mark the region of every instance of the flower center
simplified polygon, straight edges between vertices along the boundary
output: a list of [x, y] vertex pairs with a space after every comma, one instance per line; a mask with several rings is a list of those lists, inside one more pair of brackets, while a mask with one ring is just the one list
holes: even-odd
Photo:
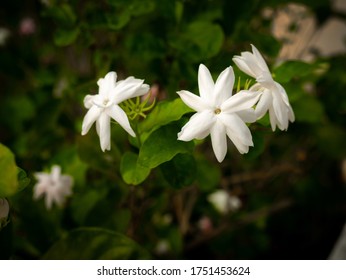
[[215, 114], [220, 114], [221, 113], [221, 109], [220, 108], [216, 108], [214, 111]]
[[107, 105], [109, 101], [109, 99], [105, 99], [103, 102], [103, 105], [106, 106], [107, 106]]

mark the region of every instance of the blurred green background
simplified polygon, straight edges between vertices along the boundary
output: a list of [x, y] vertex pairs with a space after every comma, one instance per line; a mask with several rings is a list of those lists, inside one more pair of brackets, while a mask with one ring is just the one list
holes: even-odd
[[[341, 52], [328, 53], [318, 48], [323, 28], [334, 18], [345, 24], [345, 12], [326, 0], [282, 1], [173, 0], [33, 1], [5, 1], [0, 11], [0, 141], [14, 152], [17, 165], [26, 171], [31, 180], [29, 186], [8, 199], [11, 207], [10, 223], [0, 231], [0, 257], [19, 259], [61, 258], [82, 259], [132, 258], [177, 259], [327, 259], [346, 220], [346, 117], [346, 55]], [[86, 111], [83, 105], [84, 95], [97, 93], [96, 81], [110, 71], [116, 71], [121, 78], [132, 75], [155, 87], [158, 102], [177, 98], [176, 91], [183, 88], [197, 93], [197, 68], [203, 62], [215, 76], [232, 63], [232, 57], [250, 49], [250, 44], [254, 44], [266, 58], [276, 80], [285, 87], [297, 119], [286, 132], [271, 132], [266, 118], [251, 126], [255, 147], [242, 157], [230, 144], [228, 154], [223, 164], [218, 164], [212, 153], [209, 140], [197, 144], [194, 154], [180, 154], [153, 170], [147, 180], [137, 186], [127, 184], [121, 179], [120, 164], [125, 151], [138, 151], [129, 143], [127, 134], [116, 125], [112, 125], [112, 151], [102, 154], [94, 128], [87, 136], [80, 136], [81, 123]], [[63, 209], [46, 210], [42, 201], [32, 201], [33, 172], [49, 169], [52, 164], [60, 164], [64, 173], [75, 177], [74, 194]], [[207, 198], [219, 188], [241, 201], [241, 207], [221, 214]], [[246, 77], [234, 67], [235, 74], [244, 82]], [[186, 116], [166, 129], [176, 129]], [[326, 38], [333, 47], [337, 44]]]

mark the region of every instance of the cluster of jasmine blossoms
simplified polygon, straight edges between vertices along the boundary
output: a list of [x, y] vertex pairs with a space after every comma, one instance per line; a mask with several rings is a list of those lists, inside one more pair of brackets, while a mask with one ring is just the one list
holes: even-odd
[[[178, 140], [185, 141], [190, 141], [194, 139], [202, 139], [210, 135], [213, 150], [218, 161], [222, 163], [227, 153], [227, 135], [241, 154], [247, 153], [253, 144], [251, 132], [246, 123], [252, 123], [261, 118], [268, 112], [273, 132], [277, 126], [282, 130], [287, 130], [289, 121], [294, 122], [294, 114], [285, 91], [281, 85], [274, 81], [266, 63], [259, 51], [252, 44], [252, 52], [243, 52], [240, 56], [236, 56], [232, 59], [241, 70], [256, 80], [256, 84], [246, 90], [242, 90], [232, 95], [235, 77], [232, 66], [225, 69], [219, 76], [215, 84], [207, 67], [201, 64], [198, 73], [199, 96], [185, 90], [177, 92], [184, 103], [196, 112], [178, 134]], [[117, 82], [116, 72], [110, 72], [103, 78], [98, 80], [99, 92], [95, 95], [87, 95], [84, 100], [84, 104], [88, 111], [83, 120], [82, 127], [82, 135], [86, 135], [95, 121], [102, 151], [110, 150], [111, 146], [110, 135], [110, 124], [111, 118], [132, 136], [136, 136], [130, 125], [128, 117], [119, 104], [128, 99], [145, 95], [149, 90], [149, 86], [142, 80], [131, 77]]]
[[228, 67], [220, 74], [215, 83], [214, 82], [208, 69], [202, 63], [199, 67], [198, 76], [199, 96], [185, 90], [177, 92], [186, 105], [197, 112], [190, 119], [178, 134], [178, 140], [186, 141], [190, 141], [194, 139], [202, 139], [207, 137], [210, 133], [213, 151], [219, 163], [223, 161], [227, 152], [227, 135], [241, 154], [249, 152], [249, 146], [253, 146], [252, 135], [246, 123], [252, 123], [261, 118], [268, 112], [272, 129], [274, 131], [277, 125], [280, 130], [287, 130], [290, 121], [293, 122], [295, 118], [285, 90], [280, 84], [274, 81], [266, 63], [259, 51], [252, 44], [252, 53], [248, 52], [241, 53], [241, 56], [235, 56], [233, 60], [241, 71], [256, 79], [257, 83], [247, 90], [242, 90], [232, 96], [232, 91], [235, 79], [232, 67]]

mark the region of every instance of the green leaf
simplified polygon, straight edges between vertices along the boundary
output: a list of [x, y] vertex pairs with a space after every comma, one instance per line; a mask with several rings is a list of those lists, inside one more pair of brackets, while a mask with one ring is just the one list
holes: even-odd
[[19, 186], [18, 187], [18, 191], [21, 191], [28, 186], [31, 180], [27, 176], [26, 172], [22, 169], [18, 167], [18, 182]]
[[0, 197], [6, 197], [14, 195], [18, 190], [18, 169], [16, 165], [14, 156], [12, 152], [5, 146], [0, 143]]
[[180, 98], [178, 98], [171, 101], [167, 101], [159, 102], [146, 118], [140, 123], [138, 129], [141, 136], [141, 140], [144, 142], [151, 132], [158, 128], [167, 124], [171, 122], [179, 120], [184, 114], [194, 111], [186, 105]]
[[194, 146], [193, 141], [185, 142], [177, 140], [177, 133], [182, 128], [175, 123], [168, 125], [164, 126], [157, 130], [152, 133], [146, 140], [141, 147], [138, 160], [138, 164], [152, 169], [167, 161], [171, 160], [174, 156], [180, 153], [191, 153]]
[[174, 188], [181, 188], [192, 184], [196, 177], [196, 163], [193, 156], [189, 154], [177, 154], [172, 160], [167, 162], [163, 163], [160, 167], [165, 178], [168, 183]]
[[78, 28], [74, 28], [72, 29], [58, 29], [54, 35], [54, 41], [57, 46], [67, 46], [73, 43], [77, 38], [80, 32], [80, 29]]
[[125, 26], [130, 20], [131, 18], [129, 13], [121, 12], [122, 13], [114, 14], [107, 14], [106, 17], [107, 23], [107, 27], [112, 30], [119, 30]]
[[121, 175], [124, 181], [128, 184], [137, 185], [141, 183], [147, 178], [150, 173], [150, 168], [143, 166], [138, 163], [138, 155], [134, 153], [130, 152], [126, 152], [123, 156], [121, 160], [120, 169]]
[[305, 96], [294, 103], [292, 105], [293, 110], [297, 121], [312, 123], [316, 123], [321, 122], [322, 119], [324, 115], [324, 109], [322, 105], [319, 101], [319, 100], [311, 96], [305, 95]]
[[43, 257], [43, 259], [80, 260], [84, 259], [97, 260], [115, 260], [120, 259], [124, 260], [133, 259], [146, 259], [150, 257], [147, 252], [132, 240], [125, 236], [119, 233], [99, 228], [80, 228], [72, 231], [53, 245]]
[[305, 62], [299, 61], [287, 61], [279, 66], [275, 69], [274, 70], [274, 78], [277, 82], [282, 83], [286, 83], [292, 80], [293, 78], [298, 77], [302, 77], [312, 73], [316, 68], [315, 64], [310, 64]]
[[178, 50], [184, 58], [188, 59], [194, 62], [196, 62], [213, 57], [219, 52], [223, 44], [224, 39], [224, 35], [221, 27], [214, 23], [206, 21], [195, 21], [188, 25], [185, 30], [181, 33], [172, 35], [169, 41], [169, 43], [173, 48]]

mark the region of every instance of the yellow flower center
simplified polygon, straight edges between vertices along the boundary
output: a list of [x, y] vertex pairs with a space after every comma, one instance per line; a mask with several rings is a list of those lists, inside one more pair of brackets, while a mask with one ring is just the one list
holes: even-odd
[[106, 106], [107, 106], [107, 105], [109, 101], [109, 99], [105, 99], [103, 102], [103, 105]]
[[221, 109], [220, 108], [216, 108], [214, 111], [215, 114], [220, 114], [221, 113]]

